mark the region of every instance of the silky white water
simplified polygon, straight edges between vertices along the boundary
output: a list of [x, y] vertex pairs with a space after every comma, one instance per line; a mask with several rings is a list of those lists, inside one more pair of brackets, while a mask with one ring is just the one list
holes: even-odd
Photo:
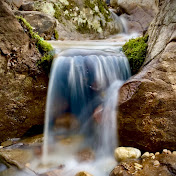
[[[116, 134], [117, 130], [116, 114], [117, 110], [118, 91], [124, 81], [129, 78], [130, 74], [128, 61], [122, 52], [120, 47], [116, 47], [116, 52], [112, 51], [104, 51], [89, 49], [69, 49], [58, 54], [57, 58], [53, 62], [50, 78], [47, 100], [45, 127], [45, 133], [42, 163], [54, 163], [55, 166], [64, 165], [64, 167], [61, 171], [62, 175], [69, 176], [73, 175], [80, 171], [86, 171], [96, 176], [104, 176], [112, 170], [116, 163], [113, 157], [114, 150], [117, 146], [117, 138]], [[78, 152], [89, 148], [94, 154], [94, 159], [80, 162], [78, 158]], [[99, 119], [94, 116], [100, 108], [102, 113], [98, 113]], [[67, 128], [64, 124], [66, 118], [69, 124]]]

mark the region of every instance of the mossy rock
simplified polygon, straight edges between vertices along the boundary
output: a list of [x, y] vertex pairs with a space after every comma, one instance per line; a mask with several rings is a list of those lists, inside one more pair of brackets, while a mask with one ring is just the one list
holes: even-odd
[[147, 43], [148, 39], [148, 35], [147, 35], [143, 37], [139, 37], [135, 39], [132, 39], [125, 43], [125, 45], [123, 45], [123, 51], [127, 57], [129, 61], [132, 75], [136, 74], [139, 70], [143, 64], [145, 59], [148, 45]]
[[[54, 53], [53, 49], [54, 50], [52, 46], [35, 32], [34, 32], [32, 27], [24, 18], [20, 16], [16, 16], [16, 17], [19, 21], [24, 29], [28, 32], [28, 34], [31, 38], [35, 40], [35, 44], [37, 48], [43, 56], [39, 62], [38, 61], [38, 65], [42, 67], [45, 71], [45, 72], [49, 73], [52, 61], [54, 57]], [[59, 34], [54, 35], [56, 36], [54, 37], [59, 37], [57, 36], [56, 35], [58, 35]]]

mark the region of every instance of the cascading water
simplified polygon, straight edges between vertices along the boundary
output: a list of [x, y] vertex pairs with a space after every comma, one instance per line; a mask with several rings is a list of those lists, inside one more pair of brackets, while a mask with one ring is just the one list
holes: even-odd
[[[117, 144], [116, 130], [117, 125], [116, 120], [116, 108], [118, 96], [118, 91], [123, 82], [129, 78], [130, 74], [128, 62], [126, 58], [119, 48], [116, 52], [80, 49], [69, 49], [60, 53], [53, 63], [51, 72], [47, 99], [47, 103], [45, 125], [45, 135], [43, 152], [43, 162], [46, 163], [52, 162], [65, 165], [65, 167], [62, 171], [62, 174], [66, 176], [72, 176], [78, 172], [83, 170], [98, 176], [107, 175], [107, 171], [110, 171], [115, 166], [113, 158], [113, 152]], [[82, 151], [87, 148], [93, 150], [95, 158], [91, 161], [79, 163], [78, 156], [79, 151]], [[111, 162], [111, 167], [104, 170], [101, 168], [107, 165], [106, 162]], [[96, 117], [98, 112], [98, 118]]]

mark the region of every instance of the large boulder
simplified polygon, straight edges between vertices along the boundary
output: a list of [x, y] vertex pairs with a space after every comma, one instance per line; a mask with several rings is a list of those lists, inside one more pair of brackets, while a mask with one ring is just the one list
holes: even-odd
[[48, 80], [47, 76], [41, 72], [37, 66], [37, 62], [40, 60], [41, 56], [35, 46], [30, 40], [30, 39], [21, 26], [10, 9], [8, 8], [7, 4], [2, 1], [0, 1], [0, 63], [0, 96], [1, 100], [0, 107], [0, 142], [4, 141], [9, 138], [18, 137], [22, 136], [27, 131], [34, 125], [39, 125], [43, 124], [47, 82]]
[[149, 29], [149, 41], [148, 54], [146, 60], [146, 64], [140, 72], [123, 85], [120, 91], [119, 110], [118, 114], [119, 128], [119, 133], [120, 145], [125, 146], [130, 146], [138, 148], [142, 150], [146, 150], [154, 152], [159, 151], [165, 148], [172, 150], [176, 150], [176, 78], [176, 43], [175, 41], [176, 37], [175, 33], [176, 27], [176, 15], [175, 11], [176, 7], [176, 1], [170, 0], [160, 1], [160, 11], [151, 25]]
[[34, 28], [34, 32], [36, 32], [42, 37], [46, 40], [50, 40], [53, 36], [54, 39], [56, 25], [57, 25], [56, 19], [46, 14], [40, 12], [34, 11], [19, 11], [15, 12], [15, 15], [21, 16], [26, 19], [29, 24]]
[[137, 32], [142, 33], [146, 31], [154, 17], [157, 14], [158, 10], [158, 0], [147, 0], [143, 1], [139, 0], [117, 0], [118, 4], [118, 8], [123, 12], [122, 17], [124, 17], [126, 19], [128, 28], [130, 33], [135, 32]]

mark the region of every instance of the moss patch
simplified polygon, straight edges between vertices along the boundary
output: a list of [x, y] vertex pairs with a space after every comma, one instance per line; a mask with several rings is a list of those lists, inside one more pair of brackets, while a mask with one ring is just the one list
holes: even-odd
[[147, 35], [143, 37], [137, 37], [139, 38], [129, 40], [123, 47], [123, 51], [127, 57], [129, 61], [132, 74], [136, 74], [139, 70], [143, 63], [145, 59], [148, 45], [147, 44], [148, 39], [148, 35]]
[[54, 56], [53, 47], [35, 32], [34, 32], [32, 27], [24, 18], [20, 16], [16, 16], [16, 17], [19, 21], [24, 29], [28, 32], [28, 34], [31, 38], [35, 40], [35, 43], [37, 48], [43, 56], [39, 62], [38, 63], [39, 65], [43, 67], [44, 70], [48, 73], [49, 73], [52, 61]]
[[57, 30], [54, 30], [54, 37], [57, 41], [59, 39], [59, 35]]

